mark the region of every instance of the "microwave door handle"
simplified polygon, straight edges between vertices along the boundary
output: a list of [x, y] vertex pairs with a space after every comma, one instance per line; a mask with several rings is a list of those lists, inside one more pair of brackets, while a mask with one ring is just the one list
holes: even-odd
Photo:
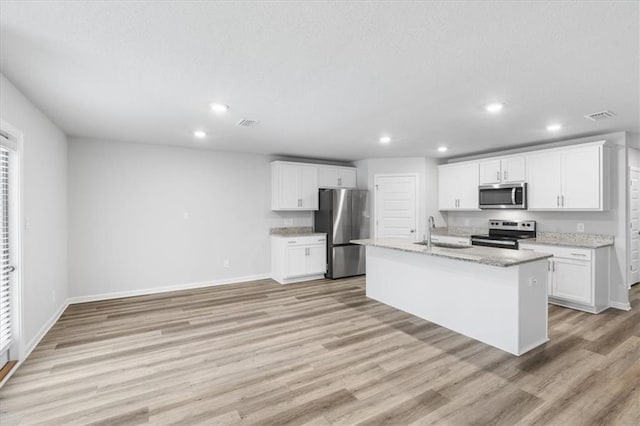
[[516, 187], [512, 188], [511, 197], [511, 201], [512, 205], [515, 205], [516, 203]]

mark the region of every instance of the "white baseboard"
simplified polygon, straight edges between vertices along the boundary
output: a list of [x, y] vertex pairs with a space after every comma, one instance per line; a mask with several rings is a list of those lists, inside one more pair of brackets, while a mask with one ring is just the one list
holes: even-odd
[[631, 308], [630, 303], [610, 302], [610, 307], [622, 310], [629, 311]]
[[80, 296], [72, 297], [68, 299], [68, 304], [73, 304], [129, 297], [154, 294], [159, 293], [208, 287], [252, 281], [271, 278], [269, 274], [258, 274], [248, 276], [238, 277], [202, 282], [190, 283], [136, 290], [115, 292], [92, 295]]
[[42, 339], [49, 331], [58, 320], [70, 303], [66, 300], [60, 307], [44, 325], [24, 348], [20, 348], [20, 356], [17, 364], [12, 369], [3, 379], [0, 383], [0, 389], [18, 369], [21, 365], [28, 357]]

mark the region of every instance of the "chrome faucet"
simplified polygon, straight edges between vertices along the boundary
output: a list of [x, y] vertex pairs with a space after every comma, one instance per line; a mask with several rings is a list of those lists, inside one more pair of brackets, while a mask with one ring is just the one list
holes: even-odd
[[432, 229], [435, 228], [435, 221], [433, 216], [429, 216], [427, 220], [427, 233], [426, 237], [427, 239], [427, 248], [431, 250], [432, 244]]

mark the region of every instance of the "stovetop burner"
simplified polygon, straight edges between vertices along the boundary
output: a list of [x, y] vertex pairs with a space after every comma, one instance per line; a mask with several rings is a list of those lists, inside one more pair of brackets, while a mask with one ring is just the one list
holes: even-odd
[[501, 248], [518, 249], [518, 240], [536, 237], [535, 225], [535, 221], [507, 221], [491, 219], [489, 222], [489, 234], [485, 235], [471, 235], [471, 244], [476, 245]]

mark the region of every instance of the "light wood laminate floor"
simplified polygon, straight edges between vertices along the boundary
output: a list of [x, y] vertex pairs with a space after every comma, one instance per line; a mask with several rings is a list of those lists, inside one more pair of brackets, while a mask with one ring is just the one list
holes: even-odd
[[519, 358], [366, 298], [363, 277], [337, 281], [319, 281], [283, 286], [269, 280], [195, 290], [72, 305], [0, 392], [1, 424], [169, 424], [315, 424], [419, 424], [478, 425], [486, 424], [629, 425], [640, 423], [640, 285], [632, 291], [633, 311], [610, 310], [596, 315], [550, 306], [550, 342]]

